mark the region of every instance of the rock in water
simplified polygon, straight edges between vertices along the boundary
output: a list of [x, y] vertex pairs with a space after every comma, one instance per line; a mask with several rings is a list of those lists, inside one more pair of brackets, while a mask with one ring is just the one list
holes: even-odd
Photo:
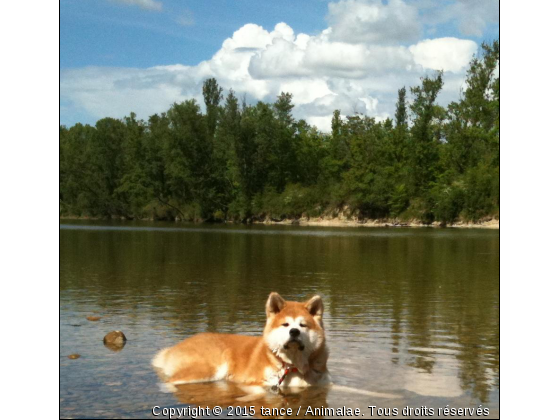
[[126, 343], [126, 338], [123, 332], [119, 331], [111, 331], [104, 337], [103, 342], [106, 347], [113, 351], [119, 351], [123, 348]]
[[89, 321], [98, 321], [102, 318], [99, 316], [89, 316], [85, 318]]
[[79, 354], [73, 354], [66, 356], [70, 359], [77, 359], [81, 357]]

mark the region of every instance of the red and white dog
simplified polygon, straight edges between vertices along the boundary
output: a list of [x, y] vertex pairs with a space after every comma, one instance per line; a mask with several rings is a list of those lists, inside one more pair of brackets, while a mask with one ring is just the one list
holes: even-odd
[[160, 351], [153, 360], [153, 365], [161, 371], [167, 383], [176, 385], [181, 384], [225, 380], [267, 388], [288, 387], [303, 387], [313, 385], [327, 385], [331, 383], [327, 365], [328, 353], [322, 319], [323, 313], [323, 303], [320, 296], [315, 296], [303, 303], [286, 301], [277, 293], [273, 292], [269, 296], [266, 305], [267, 320], [263, 335], [259, 337], [211, 333], [197, 334], [172, 347]]

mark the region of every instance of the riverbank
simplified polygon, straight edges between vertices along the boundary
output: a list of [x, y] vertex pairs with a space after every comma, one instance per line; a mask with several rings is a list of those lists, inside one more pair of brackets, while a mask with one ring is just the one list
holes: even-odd
[[267, 219], [263, 221], [254, 221], [252, 223], [272, 225], [289, 225], [310, 226], [333, 227], [423, 227], [446, 228], [472, 228], [499, 229], [499, 220], [493, 219], [476, 222], [459, 222], [451, 224], [446, 224], [439, 222], [434, 222], [431, 224], [424, 224], [419, 221], [407, 221], [376, 219], [370, 219], [360, 220], [341, 218], [311, 218], [289, 219], [274, 221], [276, 220]]
[[[305, 217], [297, 219], [273, 219], [269, 218], [261, 219], [253, 219], [246, 222], [228, 220], [224, 221], [204, 222], [206, 221], [187, 221], [190, 223], [217, 223], [243, 224], [283, 225], [302, 226], [333, 227], [366, 227], [377, 228], [391, 227], [400, 228], [405, 227], [460, 228], [468, 228], [499, 229], [499, 220], [494, 218], [475, 222], [458, 222], [451, 224], [446, 224], [439, 222], [434, 222], [431, 224], [425, 224], [417, 220], [407, 221], [401, 221], [397, 219], [362, 219], [339, 217], [324, 217], [308, 218]], [[60, 216], [60, 220], [109, 220], [106, 218], [100, 217], [78, 216]], [[133, 220], [154, 221], [154, 219], [146, 218]], [[129, 220], [125, 218], [114, 217], [110, 219]], [[176, 220], [175, 223], [181, 223], [181, 220]]]

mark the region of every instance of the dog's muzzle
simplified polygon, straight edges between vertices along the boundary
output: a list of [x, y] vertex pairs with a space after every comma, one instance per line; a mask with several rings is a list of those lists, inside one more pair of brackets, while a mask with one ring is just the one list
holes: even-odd
[[297, 346], [298, 350], [303, 351], [305, 347], [305, 346], [299, 338], [295, 338], [293, 337], [289, 339], [284, 346], [284, 349], [289, 349], [290, 347]]

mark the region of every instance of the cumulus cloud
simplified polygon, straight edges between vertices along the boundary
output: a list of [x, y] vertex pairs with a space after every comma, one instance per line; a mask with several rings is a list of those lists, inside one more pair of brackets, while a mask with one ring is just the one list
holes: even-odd
[[[440, 103], [444, 104], [458, 98], [469, 61], [477, 49], [477, 44], [469, 40], [450, 38], [419, 39], [408, 45], [375, 41], [376, 34], [369, 41], [344, 38], [334, 25], [315, 35], [297, 33], [286, 23], [279, 23], [270, 31], [256, 24], [246, 24], [234, 32], [211, 58], [194, 66], [168, 65], [145, 68], [87, 68], [66, 70], [61, 73], [61, 93], [64, 103], [70, 103], [80, 112], [85, 112], [96, 118], [109, 116], [119, 118], [133, 111], [142, 118], [167, 110], [172, 103], [192, 98], [203, 104], [201, 92], [203, 80], [213, 76], [224, 89], [232, 88], [250, 103], [260, 100], [271, 102], [283, 91], [293, 93], [295, 118], [303, 118], [323, 131], [330, 131], [330, 119], [334, 110], [339, 109], [343, 115], [351, 115], [357, 112], [379, 118], [393, 116], [398, 89], [404, 86], [414, 86], [420, 83], [419, 78], [436, 70], [444, 70], [444, 88], [440, 96]], [[368, 3], [370, 7], [401, 9], [407, 7], [400, 1], [390, 1], [387, 6], [375, 1]], [[394, 11], [377, 17], [381, 28], [389, 21], [399, 23]], [[339, 3], [354, 13], [352, 8], [362, 6], [366, 2], [349, 0]], [[346, 20], [341, 17], [338, 23]]]
[[332, 76], [356, 78], [366, 77], [368, 73], [373, 72], [379, 73], [389, 70], [399, 71], [409, 69], [414, 64], [412, 55], [405, 47], [393, 46], [383, 46], [360, 44], [354, 44], [332, 41], [326, 36], [313, 37], [299, 35], [296, 39], [291, 41], [275, 38], [272, 43], [253, 55], [250, 62], [249, 71], [252, 76], [259, 79], [274, 77], [321, 76]]
[[380, 0], [345, 0], [337, 3], [330, 3], [328, 20], [331, 25], [333, 39], [353, 43], [395, 43], [413, 41], [418, 39], [422, 32], [417, 9], [401, 0], [390, 0], [386, 5]]
[[430, 69], [457, 72], [464, 69], [477, 50], [477, 44], [470, 40], [463, 40], [455, 38], [438, 38], [440, 39], [426, 40], [422, 41], [415, 45], [410, 46], [409, 49], [414, 57], [414, 61], [424, 67]]
[[137, 6], [143, 9], [150, 10], [154, 10], [158, 11], [162, 10], [162, 3], [154, 0], [112, 0], [113, 2], [125, 4], [135, 6]]

